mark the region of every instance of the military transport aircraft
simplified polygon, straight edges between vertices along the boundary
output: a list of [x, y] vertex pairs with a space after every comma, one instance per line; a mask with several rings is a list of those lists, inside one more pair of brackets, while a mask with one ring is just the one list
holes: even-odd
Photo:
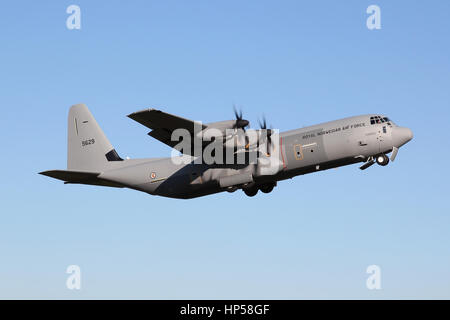
[[[68, 119], [68, 141], [67, 170], [54, 170], [41, 172], [41, 174], [64, 181], [66, 183], [129, 188], [155, 195], [176, 198], [187, 199], [225, 191], [231, 192], [241, 189], [250, 197], [255, 196], [259, 190], [264, 193], [270, 193], [279, 181], [305, 174], [351, 164], [362, 162], [361, 170], [366, 169], [375, 163], [385, 166], [396, 158], [399, 148], [412, 139], [414, 135], [410, 129], [398, 126], [386, 116], [375, 114], [355, 116], [298, 129], [282, 132], [268, 128], [265, 119], [260, 124], [261, 128], [257, 130], [247, 129], [249, 121], [242, 118], [242, 112], [235, 111], [236, 119], [205, 124], [169, 114], [159, 110], [147, 109], [133, 113], [127, 116], [152, 130], [149, 135], [173, 148], [172, 158], [122, 159], [112, 146], [88, 109], [84, 104], [77, 104], [70, 108]], [[391, 153], [390, 159], [385, 155]]]

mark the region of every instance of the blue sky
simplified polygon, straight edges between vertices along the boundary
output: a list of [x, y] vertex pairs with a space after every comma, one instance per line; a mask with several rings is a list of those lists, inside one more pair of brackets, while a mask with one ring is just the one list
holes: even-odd
[[[193, 298], [262, 298], [266, 299], [341, 298], [450, 298], [450, 213], [448, 180], [450, 93], [449, 3], [445, 1], [376, 1], [137, 1], [17, 1], [0, 4], [0, 81], [2, 154], [1, 158], [0, 298], [148, 298], [152, 299]], [[233, 118], [232, 104], [242, 106], [246, 118], [255, 126], [263, 113], [271, 124], [282, 131], [349, 116], [368, 113], [382, 113], [414, 131], [414, 139], [401, 149], [395, 162], [386, 167], [374, 166], [362, 173], [355, 165], [299, 177], [280, 183], [271, 194], [248, 198], [241, 192], [220, 194], [186, 201], [155, 197], [129, 190], [63, 184], [36, 174], [47, 169], [66, 169], [66, 115], [71, 104], [85, 102], [120, 155], [135, 158], [170, 156], [170, 149], [146, 135], [148, 130], [125, 116], [130, 113], [151, 106], [192, 119], [207, 122]], [[82, 274], [82, 290], [68, 290], [65, 285], [67, 265], [80, 265]], [[366, 29], [366, 8], [373, 3], [381, 6], [381, 30]], [[381, 290], [366, 289], [366, 267], [373, 264], [381, 266]], [[81, 7], [81, 30], [66, 29], [67, 7], [73, 3]]]

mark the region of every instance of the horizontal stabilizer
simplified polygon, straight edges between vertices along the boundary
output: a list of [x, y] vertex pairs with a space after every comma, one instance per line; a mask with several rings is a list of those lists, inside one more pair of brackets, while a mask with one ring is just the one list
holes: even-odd
[[46, 171], [40, 172], [40, 174], [57, 179], [64, 181], [66, 184], [69, 183], [80, 184], [95, 185], [115, 187], [124, 187], [120, 184], [116, 183], [102, 179], [98, 178], [101, 173], [78, 171], [56, 170]]
[[48, 171], [40, 172], [40, 174], [68, 182], [73, 181], [79, 181], [84, 180], [95, 179], [100, 173], [85, 172], [77, 171], [55, 170], [52, 170]]

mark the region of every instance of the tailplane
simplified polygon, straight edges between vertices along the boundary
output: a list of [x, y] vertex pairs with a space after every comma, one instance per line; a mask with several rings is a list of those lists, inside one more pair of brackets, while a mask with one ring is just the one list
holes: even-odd
[[64, 181], [65, 184], [83, 184], [104, 186], [115, 187], [124, 187], [121, 184], [99, 178], [100, 173], [90, 172], [77, 171], [57, 170], [50, 170], [48, 171], [40, 172], [40, 174], [60, 180]]

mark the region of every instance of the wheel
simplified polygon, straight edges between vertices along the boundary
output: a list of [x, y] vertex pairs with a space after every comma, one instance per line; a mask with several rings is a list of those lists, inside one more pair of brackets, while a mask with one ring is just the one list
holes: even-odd
[[275, 185], [271, 183], [269, 184], [265, 184], [260, 186], [260, 190], [264, 193], [270, 193], [273, 189]]
[[244, 192], [247, 196], [252, 197], [256, 195], [258, 191], [258, 188], [252, 187], [254, 188], [244, 189]]
[[376, 157], [376, 161], [378, 165], [385, 166], [389, 163], [389, 159], [385, 154], [381, 154]]

